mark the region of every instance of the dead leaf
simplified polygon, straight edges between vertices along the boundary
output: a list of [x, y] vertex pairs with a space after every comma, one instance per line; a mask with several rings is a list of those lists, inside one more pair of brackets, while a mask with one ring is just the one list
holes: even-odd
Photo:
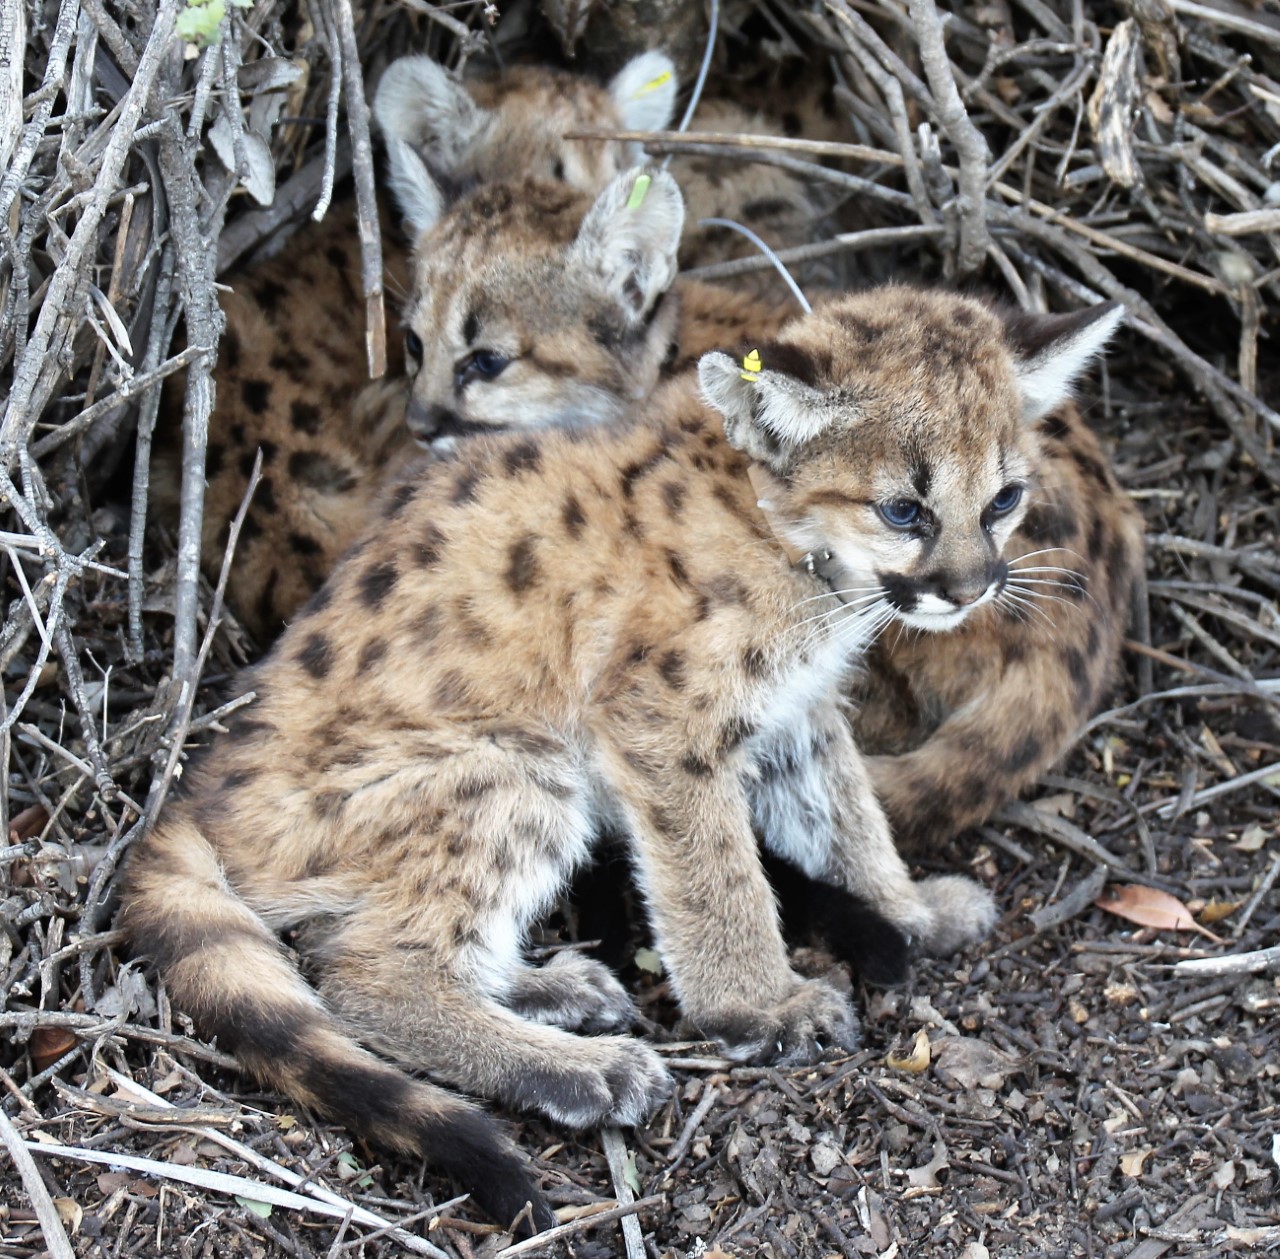
[[1240, 837], [1240, 839], [1230, 846], [1237, 850], [1247, 852], [1257, 852], [1263, 848], [1268, 838], [1268, 832], [1261, 824], [1253, 823], [1246, 828]]
[[14, 845], [22, 843], [42, 831], [50, 818], [43, 805], [34, 805], [26, 808], [10, 820], [9, 833], [9, 843]]
[[948, 1037], [936, 1046], [934, 1056], [934, 1071], [947, 1087], [969, 1090], [978, 1087], [998, 1089], [1004, 1085], [1007, 1076], [1018, 1070], [1020, 1065], [1014, 1057], [977, 1038], [963, 1037]]
[[907, 1171], [907, 1179], [910, 1186], [916, 1188], [936, 1188], [941, 1186], [937, 1178], [937, 1172], [949, 1167], [947, 1146], [940, 1140], [934, 1142], [932, 1158], [927, 1164]]
[[886, 1064], [890, 1069], [916, 1074], [924, 1072], [931, 1063], [931, 1047], [926, 1029], [922, 1028], [917, 1033], [911, 1050], [905, 1055], [889, 1054], [885, 1060]]
[[100, 1192], [106, 1197], [125, 1187], [128, 1183], [128, 1174], [120, 1172], [106, 1172], [97, 1176], [97, 1184]]
[[30, 1052], [33, 1064], [39, 1073], [76, 1047], [78, 1040], [67, 1028], [36, 1028], [30, 1039]]
[[1244, 903], [1243, 901], [1225, 902], [1214, 899], [1209, 901], [1199, 913], [1200, 920], [1205, 923], [1215, 923], [1228, 917], [1236, 911]]
[[1145, 1162], [1155, 1150], [1151, 1148], [1142, 1148], [1122, 1155], [1119, 1160], [1119, 1167], [1122, 1174], [1131, 1177], [1142, 1176]]
[[1138, 884], [1118, 885], [1113, 884], [1106, 887], [1095, 903], [1098, 907], [1134, 923], [1159, 930], [1189, 930], [1198, 932], [1215, 943], [1221, 943], [1220, 939], [1196, 921], [1184, 903], [1168, 893]]
[[71, 1198], [60, 1197], [53, 1199], [53, 1204], [61, 1221], [73, 1236], [78, 1232], [83, 1216], [83, 1211], [79, 1204]]

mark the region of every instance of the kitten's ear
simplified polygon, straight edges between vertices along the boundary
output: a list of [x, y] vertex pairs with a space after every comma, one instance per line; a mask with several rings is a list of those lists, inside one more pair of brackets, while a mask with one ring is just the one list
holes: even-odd
[[444, 211], [444, 197], [421, 158], [411, 144], [399, 139], [388, 139], [387, 144], [388, 182], [394, 200], [408, 226], [410, 236], [414, 239], [435, 225]]
[[1106, 302], [1066, 315], [1037, 315], [1017, 311], [1006, 316], [1006, 330], [1015, 358], [1015, 374], [1023, 402], [1023, 418], [1028, 424], [1051, 412], [1071, 395], [1073, 383], [1094, 356], [1100, 353], [1123, 320], [1124, 308], [1120, 302]]
[[787, 372], [763, 369], [755, 350], [740, 362], [719, 351], [703, 355], [698, 364], [699, 383], [704, 400], [721, 414], [728, 443], [778, 474], [786, 474], [796, 449], [825, 430], [832, 421], [829, 396]]
[[667, 54], [651, 50], [629, 61], [609, 84], [609, 92], [619, 112], [623, 128], [627, 130], [662, 130], [668, 126], [673, 116], [678, 85], [673, 61]]
[[404, 141], [418, 148], [429, 161], [446, 173], [454, 170], [463, 154], [489, 119], [489, 114], [475, 103], [463, 85], [453, 79], [439, 63], [424, 54], [400, 58], [391, 64], [380, 79], [373, 103], [373, 113], [378, 126], [388, 141]]
[[677, 269], [676, 255], [683, 225], [684, 209], [682, 197], [673, 178], [661, 170], [634, 168], [614, 178], [599, 195], [583, 221], [570, 252], [570, 262], [598, 273], [609, 296], [633, 319], [640, 320], [672, 283]]

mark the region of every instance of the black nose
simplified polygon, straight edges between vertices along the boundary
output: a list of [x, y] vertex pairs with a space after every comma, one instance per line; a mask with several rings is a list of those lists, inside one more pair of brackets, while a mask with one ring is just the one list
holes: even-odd
[[969, 573], [955, 573], [942, 576], [935, 584], [936, 593], [959, 608], [967, 607], [981, 597], [993, 583], [1002, 583], [1004, 564], [997, 563]]
[[412, 399], [407, 410], [406, 419], [409, 430], [417, 440], [426, 442], [437, 436], [453, 419], [453, 413], [447, 408], [435, 404], [427, 405]]

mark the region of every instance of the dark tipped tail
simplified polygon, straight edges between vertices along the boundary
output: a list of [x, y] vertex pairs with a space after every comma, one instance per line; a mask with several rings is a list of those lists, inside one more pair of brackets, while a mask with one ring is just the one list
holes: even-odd
[[508, 1227], [531, 1203], [532, 1232], [552, 1227], [557, 1222], [532, 1179], [530, 1167], [491, 1118], [473, 1104], [429, 1082], [417, 1080], [362, 1047], [301, 976], [291, 954], [226, 882], [212, 848], [192, 823], [180, 817], [159, 827], [132, 856], [119, 920], [136, 950], [152, 955], [162, 972], [175, 1005], [192, 1015], [205, 1033], [214, 1036], [258, 1079], [341, 1124], [372, 1145], [424, 1160], [456, 1180], [497, 1223]]

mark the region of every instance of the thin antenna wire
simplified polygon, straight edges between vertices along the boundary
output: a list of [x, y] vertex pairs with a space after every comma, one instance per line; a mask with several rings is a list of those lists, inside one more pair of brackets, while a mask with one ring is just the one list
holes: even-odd
[[745, 237], [767, 258], [787, 284], [796, 300], [806, 314], [812, 313], [812, 308], [796, 281], [771, 247], [750, 229], [734, 221], [721, 218], [706, 218], [698, 220], [699, 227], [726, 227], [738, 232]]
[[[677, 129], [680, 133], [687, 131], [701, 98], [709, 71], [718, 31], [719, 0], [710, 0], [710, 28], [702, 62], [689, 103]], [[675, 154], [669, 154], [662, 164], [662, 169], [666, 170]]]

